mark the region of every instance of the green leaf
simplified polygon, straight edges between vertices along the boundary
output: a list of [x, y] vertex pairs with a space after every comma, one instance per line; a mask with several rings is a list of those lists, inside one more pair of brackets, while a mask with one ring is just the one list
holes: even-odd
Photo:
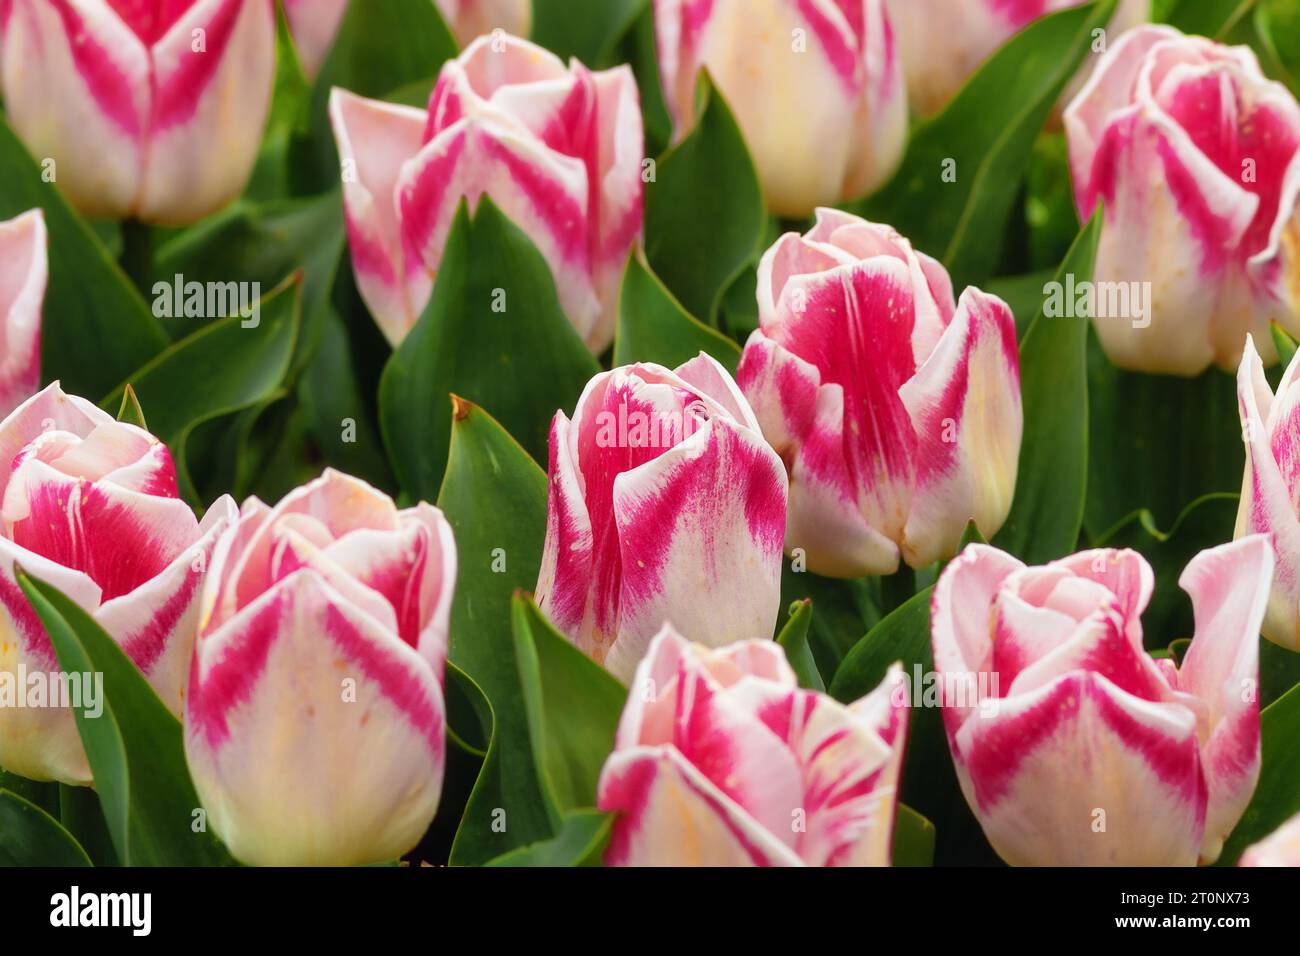
[[807, 571], [795, 571], [793, 561], [787, 558], [783, 563], [781, 586], [781, 606], [789, 608], [798, 601], [810, 600], [816, 611], [811, 618], [807, 642], [821, 675], [834, 675], [841, 662], [862, 636], [881, 620], [880, 601], [880, 582], [878, 578], [834, 579], [819, 576]]
[[1300, 745], [1300, 687], [1296, 687], [1261, 712], [1261, 775], [1251, 801], [1237, 826], [1227, 841], [1218, 863], [1222, 865], [1233, 865], [1249, 846], [1267, 836], [1300, 811]]
[[206, 832], [193, 832], [192, 822], [200, 804], [187, 770], [180, 723], [168, 710], [122, 650], [85, 611], [54, 588], [16, 569], [17, 581], [47, 631], [64, 673], [103, 674], [103, 712], [95, 717], [82, 708], [73, 711], [117, 854], [124, 865], [226, 865], [233, 862], [218, 841]]
[[575, 867], [598, 866], [613, 825], [613, 816], [593, 809], [575, 810], [565, 815], [556, 836], [550, 839], [536, 842], [509, 852], [486, 863], [490, 867]]
[[836, 672], [829, 688], [832, 696], [845, 704], [860, 699], [879, 685], [894, 662], [901, 662], [912, 696], [904, 771], [900, 799], [937, 824], [935, 855], [937, 865], [997, 863], [997, 859], [963, 797], [953, 767], [937, 698], [927, 699], [924, 693], [936, 691], [923, 678], [933, 672], [930, 626], [931, 589], [925, 589], [880, 622], [850, 651]]
[[1015, 317], [1018, 338], [1022, 341], [1030, 325], [1040, 312], [1044, 299], [1044, 287], [1056, 278], [1055, 269], [1045, 271], [988, 280], [983, 288], [987, 292], [1003, 299], [1010, 306]]
[[793, 602], [790, 607], [789, 618], [777, 637], [777, 642], [783, 649], [801, 687], [820, 692], [825, 692], [825, 685], [809, 644], [809, 633], [813, 615], [813, 602], [809, 599]]
[[934, 823], [903, 803], [899, 803], [897, 807], [892, 852], [892, 865], [896, 867], [933, 867], [936, 833]]
[[532, 40], [566, 59], [576, 57], [591, 67], [609, 66], [614, 48], [648, 4], [648, 0], [532, 0]]
[[1131, 515], [1096, 542], [1099, 547], [1128, 548], [1138, 551], [1149, 561], [1155, 573], [1155, 588], [1151, 602], [1143, 616], [1143, 629], [1149, 649], [1162, 647], [1177, 639], [1192, 636], [1194, 625], [1190, 598], [1178, 585], [1178, 580], [1188, 563], [1201, 551], [1232, 540], [1238, 507], [1237, 495], [1212, 494], [1192, 502], [1165, 532], [1160, 529], [1154, 515], [1147, 509]]
[[657, 160], [654, 181], [647, 184], [645, 199], [646, 255], [652, 268], [690, 313], [715, 326], [718, 305], [729, 284], [755, 257], [766, 219], [757, 175], [739, 128], [723, 98], [705, 74], [700, 79], [698, 121], [689, 136]]
[[1297, 342], [1275, 321], [1270, 321], [1270, 328], [1271, 336], [1278, 353], [1280, 365], [1285, 368], [1289, 365], [1297, 350]]
[[516, 654], [535, 761], [543, 786], [552, 796], [552, 805], [563, 811], [595, 806], [599, 774], [613, 747], [618, 722], [627, 698], [627, 688], [555, 630], [531, 599], [516, 593], [512, 603], [512, 619]]
[[618, 325], [614, 354], [614, 365], [619, 366], [636, 362], [653, 362], [674, 369], [703, 351], [715, 358], [734, 375], [740, 360], [741, 350], [733, 341], [690, 315], [653, 273], [639, 252], [630, 258], [624, 274], [620, 297]]
[[182, 493], [192, 504], [199, 499], [186, 462], [186, 442], [198, 425], [268, 400], [279, 387], [289, 369], [299, 324], [300, 279], [296, 277], [262, 298], [257, 316], [244, 319], [237, 315], [209, 323], [184, 340], [174, 344], [132, 374], [99, 404], [108, 411], [121, 407], [126, 384], [132, 385], [142, 403], [150, 408], [152, 432], [171, 447]]
[[558, 813], [539, 781], [511, 625], [511, 600], [516, 589], [532, 589], [537, 581], [546, 523], [546, 475], [487, 412], [459, 398], [454, 404], [451, 444], [446, 477], [438, 503], [452, 527], [457, 545], [459, 570], [451, 622], [449, 659], [480, 689], [491, 711], [492, 729], [487, 755], [451, 850], [452, 865], [480, 865], [515, 848], [553, 837]]
[[1091, 538], [1100, 538], [1135, 511], [1149, 509], [1158, 525], [1169, 526], [1191, 503], [1211, 493], [1239, 493], [1245, 461], [1234, 376], [1214, 368], [1195, 379], [1140, 374], [1116, 369], [1104, 355], [1094, 332], [1089, 337], [1088, 429], [1089, 441], [1088, 498], [1084, 523]]
[[0, 867], [25, 866], [54, 867], [84, 867], [92, 865], [89, 857], [68, 831], [55, 819], [35, 804], [8, 790], [0, 789]]
[[1285, 648], [1266, 639], [1261, 639], [1259, 668], [1260, 672], [1260, 699], [1261, 707], [1267, 707], [1290, 691], [1300, 683], [1300, 653]]
[[414, 499], [433, 499], [446, 466], [449, 428], [445, 405], [452, 392], [485, 407], [537, 461], [545, 461], [550, 421], [558, 408], [572, 409], [584, 386], [600, 369], [560, 307], [549, 267], [527, 237], [484, 195], [472, 220], [463, 202], [452, 225], [430, 301], [419, 320], [385, 367], [379, 386], [381, 431], [395, 472], [404, 490]]
[[127, 422], [147, 431], [148, 429], [144, 414], [137, 395], [132, 385], [128, 383], [124, 388], [121, 403], [116, 417], [119, 422]]
[[1166, 21], [1186, 33], [1220, 39], [1224, 37], [1251, 12], [1257, 0], [1178, 0], [1165, 15]]
[[[853, 208], [873, 221], [890, 223], [921, 249], [939, 257], [952, 274], [955, 288], [981, 283], [994, 273], [1002, 251], [1002, 239], [1025, 177], [1037, 137], [1065, 87], [1090, 49], [1093, 30], [1106, 27], [1115, 9], [1115, 0], [1103, 0], [1041, 18], [1016, 35], [984, 64], [942, 113], [917, 127], [897, 174], [879, 194]], [[946, 169], [956, 173], [954, 183], [943, 179]]]
[[[1009, 516], [992, 543], [1033, 565], [1070, 554], [1077, 545], [1087, 494], [1087, 425], [1088, 403], [1087, 358], [1088, 319], [1081, 317], [1047, 317], [1043, 305], [1027, 331], [1019, 348], [1024, 426], [1015, 496]], [[1090, 281], [1101, 228], [1101, 210], [1080, 234], [1059, 270], [1055, 280], [1063, 286], [1071, 275], [1075, 281]]]
[[42, 208], [48, 235], [48, 279], [43, 311], [42, 381], [60, 380], [66, 392], [92, 396], [102, 394], [167, 346], [167, 336], [131, 283], [93, 231], [73, 212], [53, 183], [43, 182], [41, 169], [5, 122], [0, 121], [0, 221], [9, 219], [36, 207]]
[[400, 88], [423, 81], [431, 86], [444, 62], [458, 55], [456, 43], [436, 6], [429, 0], [385, 0], [378, 2], [348, 4], [334, 42], [316, 80], [310, 106], [310, 131], [296, 151], [302, 193], [319, 192], [338, 183], [340, 166], [328, 114], [328, 102], [331, 89], [337, 87], [371, 98], [381, 98]]

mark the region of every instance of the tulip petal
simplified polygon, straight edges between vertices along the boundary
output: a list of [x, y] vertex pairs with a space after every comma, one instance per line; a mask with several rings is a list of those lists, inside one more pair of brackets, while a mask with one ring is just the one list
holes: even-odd
[[436, 810], [444, 763], [444, 707], [440, 678], [416, 650], [357, 611], [317, 573], [303, 568], [254, 601], [243, 615], [199, 640], [191, 677], [185, 725], [187, 756], [197, 789], [213, 825], [236, 857], [252, 864], [356, 864], [395, 859], [418, 843]]
[[5, 27], [3, 50], [3, 77], [7, 119], [38, 162], [54, 161], [48, 168], [61, 191], [83, 214], [94, 217], [121, 217], [133, 211], [142, 183], [141, 173], [151, 106], [149, 51], [131, 30], [103, 0], [13, 0]]
[[349, 0], [283, 0], [284, 9], [300, 64], [307, 79], [314, 80], [332, 46]]
[[526, 36], [530, 33], [532, 6], [531, 0], [435, 0], [460, 46], [468, 47], [474, 39], [498, 30], [517, 36]]
[[1267, 537], [1254, 535], [1198, 554], [1187, 566], [1178, 583], [1192, 598], [1196, 623], [1195, 636], [1179, 671], [1179, 688], [1197, 696], [1209, 709], [1209, 735], [1201, 747], [1208, 792], [1205, 838], [1201, 853], [1202, 863], [1217, 860], [1225, 839], [1242, 815], [1254, 791], [1260, 771], [1259, 634], [1268, 601], [1274, 558]]
[[1240, 860], [1240, 865], [1250, 867], [1300, 867], [1300, 813], [1290, 819], [1270, 835], [1247, 849]]
[[216, 210], [237, 196], [247, 182], [260, 145], [260, 134], [269, 111], [275, 70], [276, 29], [273, 5], [265, 0], [197, 0], [151, 49], [153, 103], [144, 159], [144, 175], [135, 214], [143, 220], [165, 224], [187, 224]]
[[990, 717], [982, 712], [966, 721], [953, 737], [955, 761], [962, 789], [998, 854], [1011, 865], [1194, 865], [1205, 823], [1206, 793], [1200, 765], [1195, 715], [1180, 704], [1154, 704], [1121, 691], [1101, 675], [1075, 670], [1030, 693], [1000, 700]]
[[431, 295], [432, 281], [420, 261], [405, 256], [398, 216], [396, 191], [403, 164], [419, 151], [426, 119], [422, 111], [360, 97], [335, 88], [330, 95], [330, 117], [344, 170], [343, 185], [344, 205], [353, 267], [360, 294], [388, 341], [396, 346], [415, 323]]
[[1008, 516], [1016, 483], [1023, 424], [1019, 382], [1019, 360], [1014, 318], [1004, 301], [973, 288], [965, 290], [955, 315], [929, 359], [899, 391], [917, 435], [917, 484], [904, 534], [902, 552], [909, 565], [919, 567], [951, 557], [958, 549], [967, 524], [972, 520], [986, 539], [991, 538]]
[[46, 232], [42, 213], [38, 208], [0, 225], [0, 421], [39, 389], [42, 307], [47, 278]]

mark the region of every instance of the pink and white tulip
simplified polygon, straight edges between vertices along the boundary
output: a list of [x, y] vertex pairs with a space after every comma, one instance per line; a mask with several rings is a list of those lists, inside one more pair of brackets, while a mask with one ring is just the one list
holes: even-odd
[[42, 211], [35, 209], [0, 224], [0, 418], [5, 417], [39, 389], [42, 308], [47, 279], [46, 231]]
[[835, 210], [820, 209], [815, 227], [804, 236], [787, 233], [763, 256], [758, 269], [759, 326], [746, 343], [737, 378], [766, 435], [789, 469], [791, 485], [785, 548], [818, 574], [843, 577], [893, 573], [901, 559], [916, 569], [955, 554], [971, 519], [987, 538], [997, 531], [1009, 512], [1015, 486], [1023, 425], [1016, 337], [1013, 314], [1002, 300], [970, 287], [955, 304], [949, 276], [938, 262], [918, 252], [896, 231]]
[[1277, 567], [1262, 630], [1267, 639], [1293, 651], [1300, 651], [1300, 519], [1296, 502], [1300, 500], [1300, 383], [1300, 365], [1294, 358], [1281, 378], [1276, 396], [1269, 385], [1253, 338], [1248, 335], [1237, 381], [1238, 397], [1246, 455], [1246, 462], [1235, 532], [1235, 537], [1265, 533], [1272, 544]]
[[1116, 366], [1139, 371], [1194, 376], [1213, 364], [1232, 370], [1240, 360], [1247, 332], [1253, 332], [1267, 364], [1277, 360], [1267, 329], [1273, 319], [1293, 333], [1300, 332], [1300, 222], [1296, 212], [1300, 190], [1300, 105], [1285, 87], [1264, 77], [1254, 53], [1245, 47], [1228, 47], [1160, 25], [1132, 29], [1109, 48], [1090, 81], [1064, 113], [1076, 201], [1086, 219], [1103, 200], [1105, 221], [1094, 276], [1097, 283], [1149, 283], [1150, 313], [1095, 320], [1102, 346]]
[[1249, 847], [1240, 859], [1240, 865], [1250, 867], [1300, 867], [1300, 813], [1290, 819], [1265, 839]]
[[[1088, 0], [888, 0], [888, 10], [897, 31], [911, 107], [924, 116], [941, 110], [991, 54], [1036, 19], [1082, 4]], [[1130, 28], [1149, 19], [1150, 0], [1122, 0], [1106, 32], [1112, 41]], [[1074, 92], [1083, 81], [1076, 77]]]
[[3, 25], [2, 72], [7, 120], [38, 161], [54, 160], [55, 181], [72, 203], [87, 216], [137, 219], [171, 225], [191, 223], [224, 205], [242, 190], [252, 170], [270, 102], [275, 69], [275, 25], [272, 0], [10, 0]]
[[286, 17], [300, 64], [306, 77], [310, 80], [316, 77], [333, 44], [349, 0], [282, 0]]
[[456, 211], [463, 199], [474, 209], [485, 194], [528, 235], [551, 267], [562, 307], [590, 350], [600, 354], [612, 341], [622, 269], [642, 229], [643, 130], [637, 88], [629, 66], [593, 73], [575, 59], [568, 68], [549, 51], [511, 36], [495, 35], [474, 40], [459, 59], [444, 65], [426, 111], [369, 100], [336, 88], [331, 97], [331, 117], [344, 169], [344, 198], [353, 265], [361, 295], [391, 344], [400, 343], [427, 303]]
[[328, 469], [322, 477], [292, 492], [273, 508], [252, 497], [243, 505], [237, 522], [218, 541], [204, 592], [185, 715], [185, 750], [196, 788], [214, 830], [239, 860], [254, 865], [351, 865], [395, 859], [417, 844], [433, 817], [439, 801], [445, 756], [443, 678], [457, 557], [451, 529], [440, 511], [424, 502], [400, 512], [386, 495], [355, 479]]
[[764, 439], [752, 411], [727, 371], [704, 353], [674, 370], [646, 363], [620, 367], [592, 378], [578, 402], [572, 420], [558, 411], [550, 432], [548, 523], [537, 594], [540, 607], [579, 648], [624, 681], [629, 678], [665, 621], [671, 621], [704, 644], [718, 646], [774, 630], [780, 607], [781, 546], [786, 507], [786, 472]]
[[1260, 772], [1258, 641], [1274, 560], [1264, 536], [1254, 536], [1198, 554], [1178, 581], [1193, 601], [1196, 633], [1180, 667], [1144, 652], [1141, 618], [1155, 587], [1152, 569], [1136, 551], [1086, 551], [1042, 567], [1029, 567], [989, 546], [971, 545], [941, 574], [932, 601], [933, 658], [943, 697], [943, 716], [954, 764], [965, 797], [998, 855], [1013, 865], [1190, 865], [1213, 862], [1250, 800]]
[[530, 30], [532, 15], [532, 0], [434, 0], [459, 44], [464, 48], [478, 37], [499, 30], [517, 36], [527, 36]]
[[[89, 402], [64, 393], [56, 382], [22, 404], [0, 423], [0, 670], [16, 676], [59, 673], [61, 669], [54, 647], [15, 579], [15, 566], [54, 587], [91, 614], [139, 668], [167, 707], [180, 715], [197, 622], [200, 585], [217, 536], [235, 514], [234, 502], [226, 496], [214, 504], [201, 523], [178, 496], [173, 460], [166, 446], [137, 426], [119, 422]], [[92, 778], [71, 708], [48, 707], [0, 707], [0, 767], [26, 777], [85, 786]]]
[[693, 128], [699, 74], [706, 69], [734, 114], [754, 160], [769, 208], [779, 216], [806, 217], [816, 207], [858, 197], [880, 185], [894, 172], [902, 156], [907, 132], [906, 89], [885, 0], [655, 0], [654, 7], [660, 74], [677, 141]]
[[637, 670], [612, 753], [602, 771], [598, 791], [599, 809], [619, 813], [604, 860], [608, 866], [889, 866], [899, 780], [908, 714], [901, 695], [893, 693], [902, 672], [896, 665], [879, 688], [847, 707], [822, 694], [799, 688], [780, 646], [769, 640], [749, 640], [716, 650], [687, 642], [666, 624]]

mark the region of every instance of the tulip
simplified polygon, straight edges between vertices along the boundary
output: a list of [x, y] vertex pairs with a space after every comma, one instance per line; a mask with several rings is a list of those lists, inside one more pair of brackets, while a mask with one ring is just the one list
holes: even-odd
[[354, 270], [361, 295], [389, 341], [396, 346], [415, 323], [428, 300], [455, 213], [463, 199], [474, 208], [485, 193], [528, 235], [551, 267], [561, 303], [573, 325], [595, 354], [612, 342], [619, 285], [627, 255], [641, 234], [643, 132], [636, 83], [628, 66], [594, 73], [575, 60], [567, 67], [549, 51], [514, 37], [496, 35], [475, 40], [457, 60], [444, 64], [426, 112], [367, 99], [336, 89], [331, 96], [330, 113], [344, 169], [344, 201]]
[[781, 543], [785, 519], [787, 478], [779, 458], [764, 441], [751, 409], [727, 371], [703, 353], [674, 370], [647, 363], [620, 367], [591, 379], [578, 402], [572, 420], [558, 411], [550, 431], [548, 522], [537, 594], [540, 607], [577, 646], [619, 678], [627, 680], [666, 619], [709, 646], [719, 646], [753, 634], [772, 634], [780, 607]]
[[[940, 111], [992, 53], [1037, 18], [1082, 4], [1088, 0], [973, 0], [888, 0], [888, 10], [897, 31], [911, 107], [926, 116]], [[1122, 0], [1106, 32], [1112, 38], [1149, 19], [1150, 0]]]
[[1087, 85], [1064, 113], [1076, 199], [1081, 215], [1088, 218], [1103, 200], [1105, 221], [1094, 274], [1098, 288], [1129, 289], [1149, 299], [1148, 308], [1106, 307], [1094, 320], [1101, 343], [1113, 363], [1125, 369], [1194, 377], [1214, 363], [1227, 370], [1238, 366], [1247, 332], [1253, 332], [1267, 364], [1277, 359], [1267, 330], [1272, 319], [1293, 333], [1300, 332], [1296, 205], [1300, 190], [1300, 105], [1285, 87], [1264, 77], [1254, 53], [1245, 47], [1228, 47], [1166, 27], [1148, 26], [1130, 31], [1112, 45]]
[[955, 305], [950, 280], [942, 265], [918, 252], [896, 231], [835, 210], [820, 209], [815, 227], [805, 236], [786, 234], [763, 256], [758, 269], [759, 326], [746, 343], [737, 378], [766, 435], [789, 469], [791, 484], [785, 549], [817, 574], [842, 577], [893, 573], [902, 559], [917, 569], [955, 554], [970, 520], [989, 538], [1007, 517], [1015, 485], [1022, 428], [1017, 342], [1012, 312], [1000, 299], [969, 287]]
[[904, 695], [895, 694], [902, 670], [895, 664], [879, 688], [847, 707], [821, 693], [800, 689], [779, 645], [769, 640], [747, 640], [717, 650], [687, 642], [666, 624], [639, 667], [598, 787], [598, 808], [618, 814], [605, 857], [606, 866], [888, 866], [907, 719]]
[[1240, 860], [1240, 865], [1250, 867], [1300, 867], [1300, 814], [1297, 814], [1266, 838], [1248, 848]]
[[1235, 538], [1262, 533], [1270, 536], [1277, 569], [1263, 625], [1263, 634], [1277, 645], [1300, 652], [1300, 525], [1294, 496], [1300, 489], [1300, 474], [1296, 473], [1296, 450], [1300, 445], [1300, 412], [1296, 409], [1300, 393], [1300, 367], [1294, 359], [1282, 377], [1276, 396], [1268, 384], [1253, 337], [1248, 336], [1238, 376], [1237, 386], [1246, 461], [1235, 533]]
[[400, 512], [386, 495], [351, 477], [327, 469], [322, 477], [292, 492], [272, 508], [252, 497], [218, 543], [204, 590], [185, 717], [185, 751], [195, 786], [213, 828], [237, 859], [254, 865], [349, 865], [394, 860], [417, 844], [433, 818], [439, 800], [445, 757], [443, 676], [456, 568], [455, 542], [442, 512], [424, 502]]
[[1169, 657], [1156, 659], [1144, 652], [1141, 620], [1155, 585], [1151, 568], [1136, 551], [1086, 551], [1042, 567], [1029, 567], [995, 548], [971, 544], [941, 575], [931, 600], [933, 657], [950, 748], [963, 794], [996, 852], [1012, 865], [1189, 865], [1213, 862], [1250, 800], [1260, 771], [1258, 636], [1274, 564], [1266, 537], [1252, 536], [1198, 554], [1178, 580], [1194, 604], [1195, 634], [1180, 667]]
[[464, 48], [480, 36], [500, 29], [506, 33], [521, 36], [528, 35], [531, 23], [531, 0], [434, 0], [459, 44]]
[[46, 233], [42, 211], [35, 209], [0, 225], [0, 418], [4, 417], [38, 390], [40, 375], [40, 352], [42, 305], [47, 279]]
[[53, 160], [54, 181], [81, 212], [92, 217], [129, 217], [169, 225], [188, 224], [223, 206], [243, 189], [253, 168], [270, 102], [275, 70], [275, 24], [272, 0], [183, 0], [140, 2], [93, 0], [11, 0], [3, 26], [2, 71], [5, 105], [9, 122], [38, 161]]
[[654, 7], [660, 75], [677, 142], [684, 138], [695, 122], [697, 78], [706, 69], [734, 114], [753, 157], [769, 209], [780, 216], [804, 218], [818, 205], [828, 205], [863, 195], [884, 182], [898, 166], [907, 134], [906, 92], [885, 0], [655, 0]]
[[[178, 495], [173, 461], [167, 447], [141, 428], [120, 422], [81, 398], [65, 394], [56, 382], [22, 404], [0, 423], [0, 678], [23, 694], [22, 676], [44, 675], [37, 683], [45, 683], [61, 669], [55, 649], [16, 581], [15, 567], [54, 587], [89, 613], [126, 652], [173, 714], [181, 711], [198, 613], [198, 592], [217, 536], [236, 513], [229, 497], [217, 501], [200, 523]], [[92, 778], [71, 707], [40, 706], [0, 706], [0, 767], [29, 778], [86, 786]]]
[[348, 0], [283, 0], [285, 14], [303, 72], [309, 80], [316, 77], [336, 37]]

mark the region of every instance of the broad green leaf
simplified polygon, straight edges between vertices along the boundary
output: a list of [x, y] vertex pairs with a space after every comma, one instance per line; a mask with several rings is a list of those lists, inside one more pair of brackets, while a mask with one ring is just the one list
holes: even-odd
[[333, 44], [316, 80], [310, 106], [310, 129], [305, 141], [296, 152], [302, 192], [316, 193], [339, 182], [339, 164], [328, 114], [328, 102], [331, 89], [337, 87], [371, 98], [381, 98], [404, 86], [423, 81], [431, 84], [445, 61], [458, 55], [457, 45], [435, 4], [427, 0], [384, 0], [380, 2], [349, 2]]
[[150, 429], [172, 449], [182, 493], [192, 504], [199, 499], [187, 466], [186, 445], [190, 434], [202, 423], [263, 403], [279, 388], [290, 366], [299, 323], [300, 280], [296, 277], [262, 298], [257, 315], [246, 318], [236, 315], [207, 324], [182, 341], [175, 343], [135, 372], [103, 399], [100, 406], [110, 411], [120, 408], [126, 384], [132, 384], [142, 404], [150, 409]]
[[782, 648], [802, 687], [824, 693], [826, 688], [809, 643], [809, 635], [814, 609], [810, 598], [792, 603], [789, 618], [777, 637], [777, 642]]
[[8, 790], [0, 789], [0, 867], [25, 866], [52, 867], [84, 867], [92, 865], [89, 857], [68, 831], [55, 819], [38, 806]]
[[664, 96], [658, 62], [658, 52], [652, 5], [646, 5], [621, 44], [622, 59], [630, 64], [636, 77], [645, 129], [646, 155], [653, 156], [661, 154], [671, 139], [672, 125]]
[[292, 189], [291, 144], [294, 137], [305, 132], [309, 123], [312, 86], [305, 74], [295, 46], [283, 4], [277, 4], [276, 73], [270, 111], [259, 155], [244, 195], [253, 198], [268, 198], [284, 196]]
[[555, 630], [531, 599], [516, 593], [512, 603], [512, 621], [519, 672], [536, 766], [541, 774], [541, 784], [551, 795], [553, 805], [563, 812], [595, 805], [599, 774], [613, 747], [618, 722], [628, 695], [627, 688]]
[[451, 444], [446, 476], [438, 503], [450, 522], [457, 544], [459, 571], [451, 618], [450, 659], [480, 689], [491, 709], [492, 729], [487, 755], [451, 850], [452, 865], [480, 865], [515, 848], [553, 837], [558, 812], [539, 783], [511, 626], [511, 601], [515, 590], [535, 588], [545, 533], [547, 500], [546, 476], [504, 429], [483, 410], [459, 398], [454, 405]]
[[614, 816], [592, 809], [576, 810], [566, 814], [555, 837], [524, 846], [489, 861], [485, 865], [493, 867], [565, 867], [598, 866], [612, 828]]
[[1260, 697], [1261, 707], [1267, 707], [1300, 684], [1300, 654], [1261, 637], [1259, 666], [1260, 672]]
[[379, 386], [381, 431], [394, 469], [403, 489], [414, 499], [433, 499], [446, 468], [449, 428], [447, 401], [452, 392], [484, 407], [538, 461], [546, 461], [548, 428], [557, 409], [571, 409], [588, 381], [600, 368], [562, 311], [548, 265], [527, 237], [484, 195], [472, 220], [463, 202], [451, 228], [432, 295], [425, 311], [385, 367]]
[[1164, 14], [1165, 20], [1185, 33], [1222, 39], [1255, 8], [1256, 0], [1178, 0]]
[[810, 600], [815, 611], [811, 618], [807, 641], [820, 675], [834, 675], [844, 657], [864, 635], [881, 619], [880, 604], [880, 582], [878, 578], [834, 579], [819, 576], [805, 570], [795, 571], [795, 562], [788, 558], [783, 563], [781, 586], [781, 606], [788, 608], [800, 601]]
[[1300, 687], [1296, 687], [1261, 712], [1261, 775], [1252, 799], [1237, 826], [1227, 841], [1219, 861], [1219, 865], [1233, 865], [1249, 846], [1267, 836], [1300, 811], [1300, 740]]
[[191, 828], [200, 804], [187, 770], [180, 722], [170, 713], [120, 647], [87, 613], [53, 587], [18, 571], [17, 581], [48, 633], [63, 672], [103, 674], [103, 713], [92, 717], [83, 709], [73, 709], [117, 855], [124, 865], [227, 865], [233, 861], [213, 835]]
[[1188, 563], [1201, 551], [1232, 540], [1238, 507], [1237, 495], [1212, 494], [1192, 502], [1164, 532], [1160, 529], [1153, 514], [1146, 509], [1131, 515], [1096, 542], [1098, 546], [1113, 548], [1130, 548], [1139, 552], [1148, 560], [1155, 573], [1155, 588], [1149, 607], [1143, 615], [1143, 628], [1148, 648], [1165, 647], [1176, 639], [1192, 637], [1194, 625], [1190, 598], [1178, 585], [1178, 580]]
[[1030, 161], [1035, 141], [1064, 89], [1091, 48], [1094, 29], [1104, 28], [1115, 10], [1115, 0], [1102, 0], [1044, 17], [1027, 27], [989, 58], [942, 113], [916, 128], [897, 175], [875, 196], [852, 208], [872, 220], [891, 224], [910, 239], [915, 247], [938, 257], [952, 274], [955, 288], [981, 283], [993, 274], [1002, 251], [1002, 240]]
[[901, 662], [912, 698], [900, 799], [936, 824], [935, 862], [939, 865], [997, 863], [997, 859], [963, 797], [953, 767], [938, 702], [937, 687], [925, 679], [933, 673], [930, 627], [931, 589], [925, 589], [876, 625], [848, 654], [829, 685], [832, 697], [849, 704], [877, 688], [894, 662]]
[[1269, 323], [1271, 336], [1278, 353], [1280, 365], [1285, 368], [1289, 365], [1297, 350], [1297, 342], [1275, 320]]
[[691, 314], [714, 326], [720, 299], [733, 279], [753, 260], [766, 220], [758, 178], [741, 133], [725, 101], [705, 73], [700, 80], [696, 126], [683, 141], [658, 159], [654, 179], [645, 186], [645, 251], [651, 267]]
[[90, 227], [67, 204], [54, 183], [42, 180], [42, 171], [5, 122], [0, 121], [0, 220], [7, 220], [36, 207], [42, 208], [48, 233], [48, 280], [43, 310], [42, 381], [60, 380], [66, 392], [89, 396], [100, 395], [167, 346], [168, 338], [144, 301]]
[[640, 362], [654, 362], [674, 369], [703, 351], [714, 357], [734, 375], [740, 359], [741, 350], [733, 341], [690, 315], [655, 276], [639, 252], [630, 258], [624, 274], [620, 297], [618, 326], [614, 354], [614, 366]]
[[77, 841], [97, 867], [116, 867], [122, 865], [105, 817], [104, 808], [98, 795], [93, 788], [56, 783], [57, 803], [55, 808], [49, 810], [52, 816], [57, 810], [59, 822]]
[[591, 67], [611, 66], [611, 55], [618, 42], [628, 31], [635, 20], [648, 5], [649, 0], [532, 0], [532, 40], [551, 50], [564, 59], [576, 57]]
[[934, 824], [921, 814], [904, 804], [898, 803], [897, 808], [892, 850], [892, 865], [896, 867], [930, 867], [934, 865], [934, 859], [936, 832]]
[[[1082, 525], [1087, 489], [1087, 424], [1088, 404], [1087, 351], [1088, 319], [1081, 317], [1048, 317], [1043, 304], [1020, 344], [1020, 369], [1024, 426], [1016, 488], [1010, 514], [992, 543], [1031, 564], [1039, 564], [1074, 552]], [[1075, 282], [1090, 281], [1101, 227], [1101, 210], [1080, 234], [1059, 270], [1055, 280], [1063, 286], [1071, 275]]]
[[1091, 538], [1098, 539], [1135, 511], [1149, 509], [1158, 525], [1170, 526], [1188, 505], [1207, 494], [1240, 492], [1245, 458], [1234, 375], [1213, 368], [1194, 379], [1140, 374], [1116, 369], [1104, 355], [1094, 333], [1089, 335], [1088, 428], [1088, 498], [1084, 523]]

